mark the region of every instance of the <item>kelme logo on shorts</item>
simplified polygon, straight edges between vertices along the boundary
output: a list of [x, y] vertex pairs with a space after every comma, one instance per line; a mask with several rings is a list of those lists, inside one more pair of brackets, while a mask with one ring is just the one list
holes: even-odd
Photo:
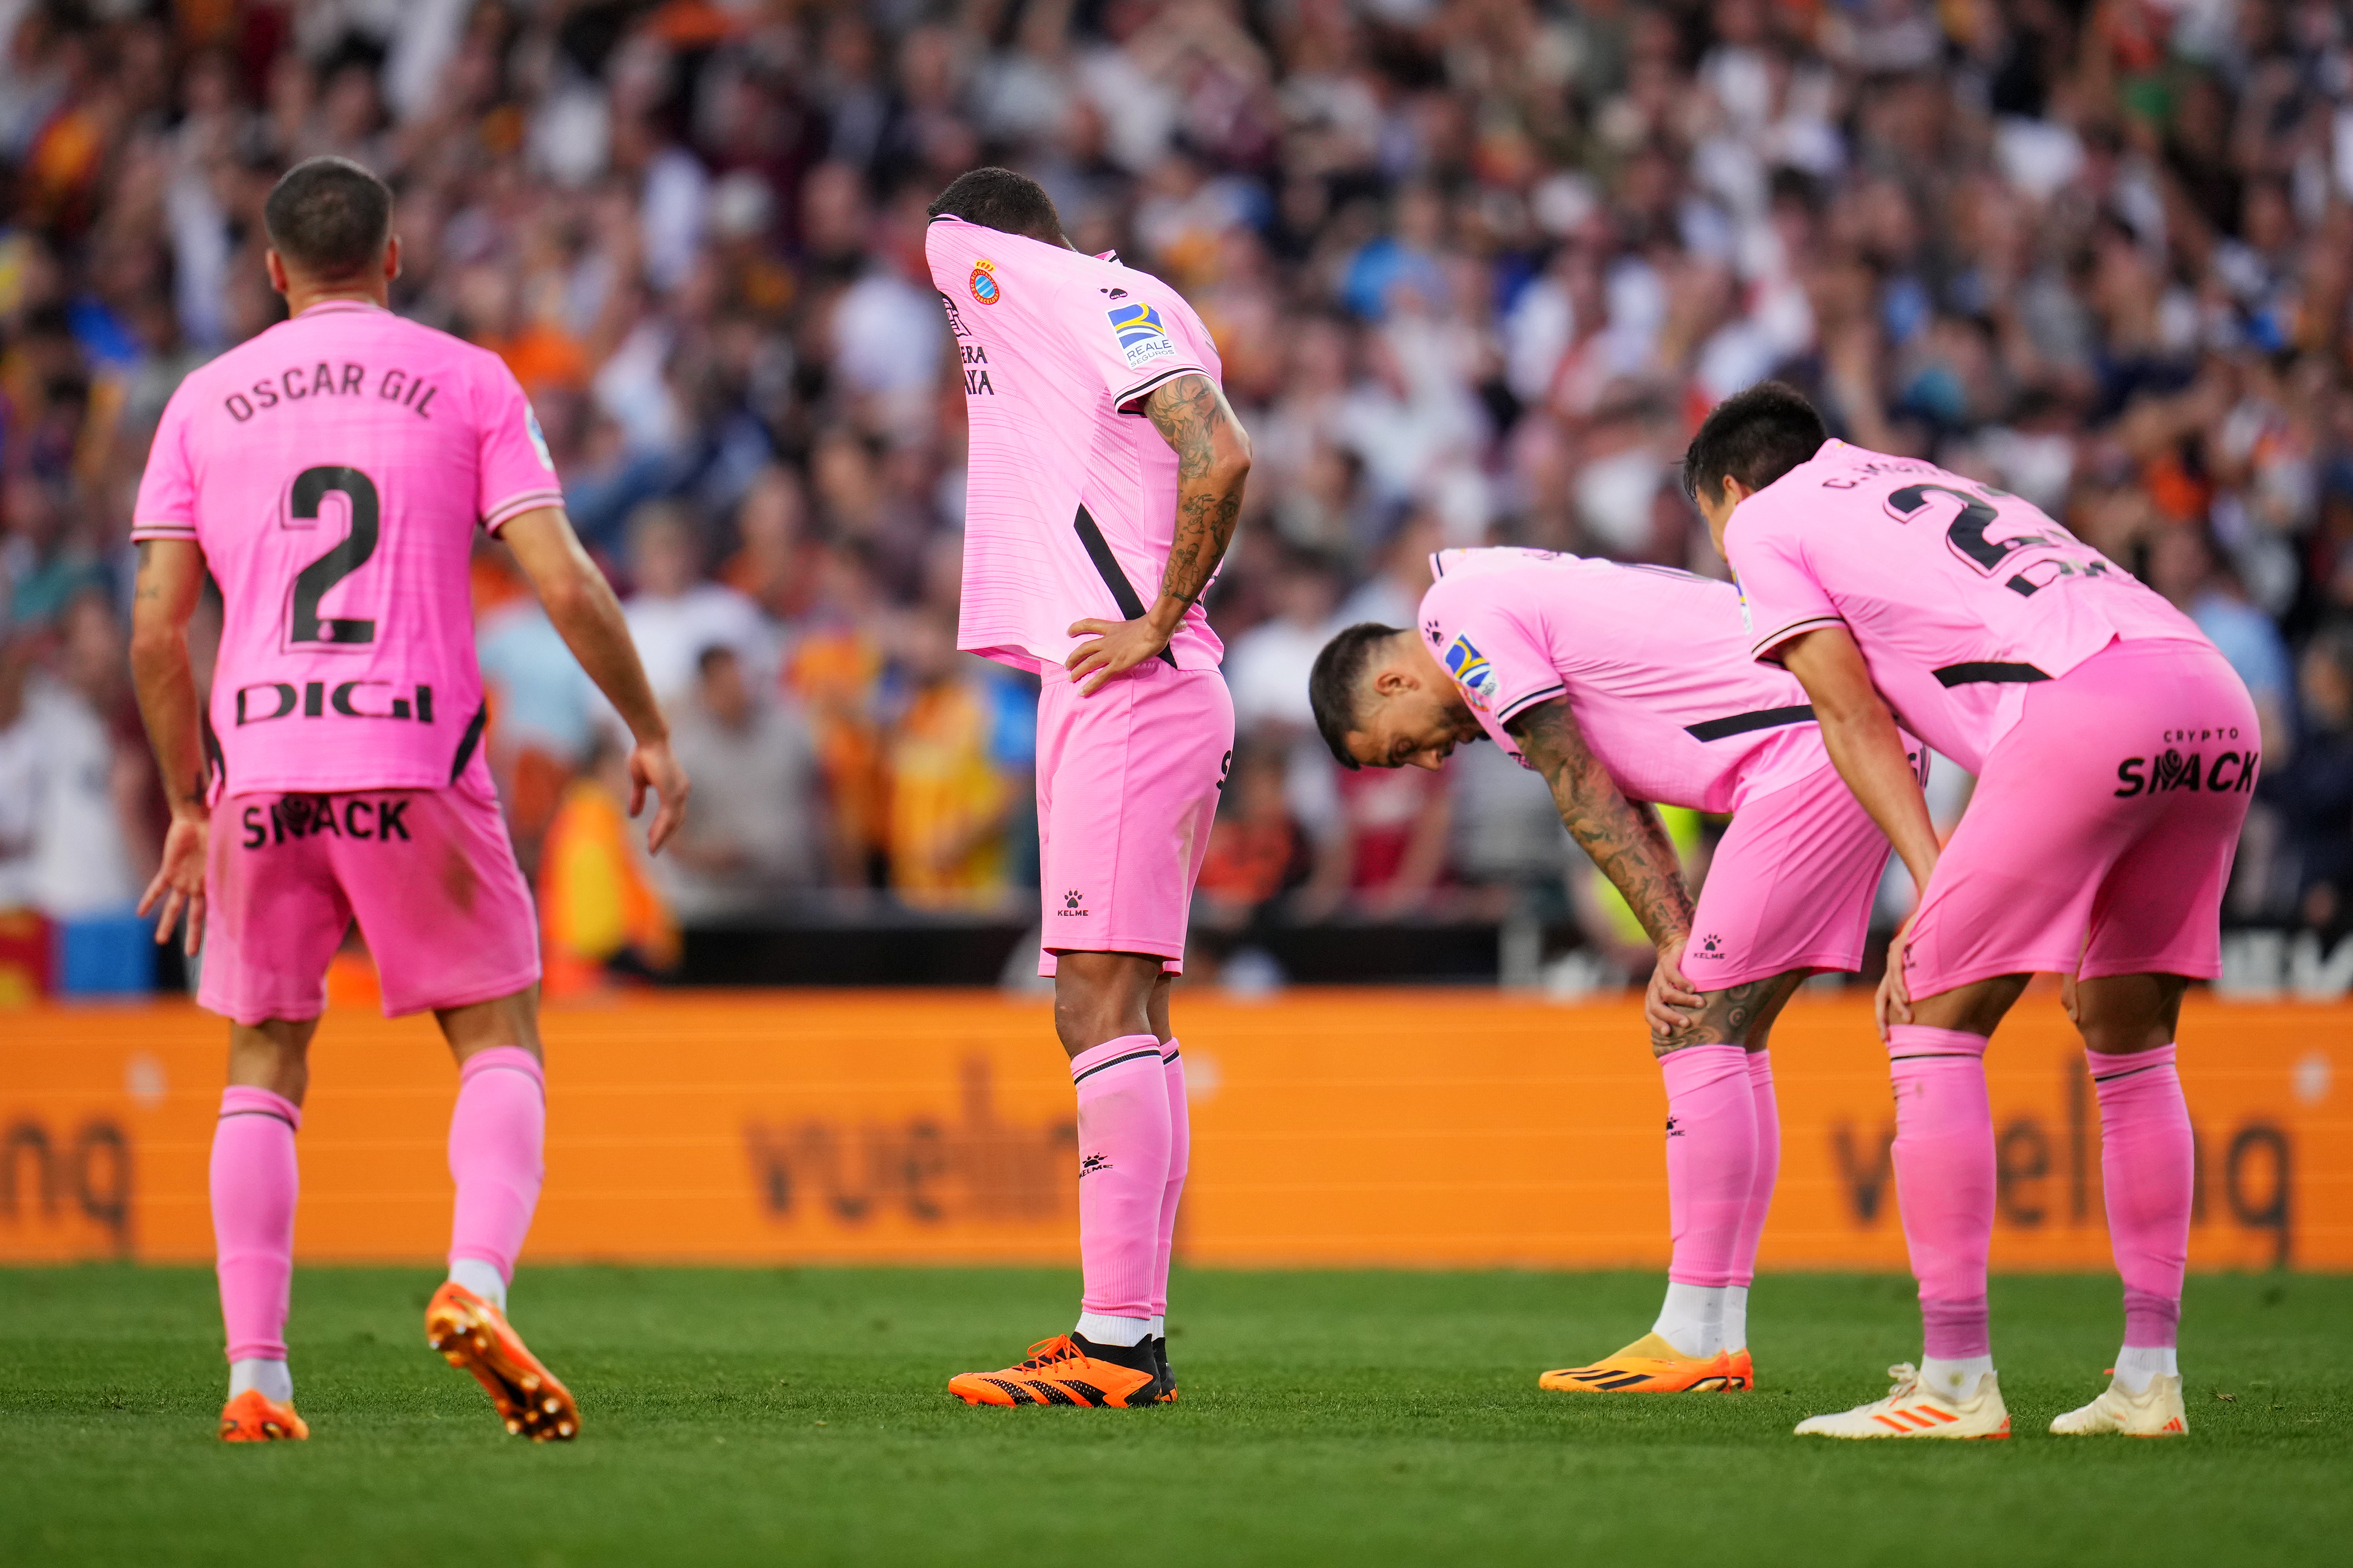
[[1077, 889], [1067, 890], [1064, 896], [1064, 907], [1055, 911], [1058, 917], [1089, 918], [1090, 912], [1082, 907], [1082, 894]]

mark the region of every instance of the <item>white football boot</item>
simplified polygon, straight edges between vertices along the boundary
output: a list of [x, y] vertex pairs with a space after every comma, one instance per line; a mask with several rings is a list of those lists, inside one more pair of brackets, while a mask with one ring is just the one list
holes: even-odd
[[2188, 1431], [2180, 1375], [2156, 1374], [2140, 1395], [2128, 1394], [2116, 1380], [2092, 1403], [2054, 1418], [2049, 1429], [2055, 1435], [2119, 1434], [2130, 1436], [2162, 1437], [2186, 1436]]
[[1900, 1363], [1888, 1369], [1894, 1386], [1886, 1397], [1843, 1413], [1812, 1416], [1796, 1426], [1795, 1434], [1853, 1439], [1904, 1437], [1961, 1438], [2008, 1438], [2010, 1435], [2010, 1420], [1993, 1372], [1981, 1374], [1971, 1395], [1959, 1401], [1949, 1400], [1923, 1382], [1911, 1363]]

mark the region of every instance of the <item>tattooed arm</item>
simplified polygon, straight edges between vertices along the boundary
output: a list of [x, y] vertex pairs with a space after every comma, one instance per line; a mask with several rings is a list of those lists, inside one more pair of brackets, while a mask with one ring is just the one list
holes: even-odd
[[1176, 632], [1184, 614], [1208, 586], [1233, 535], [1251, 460], [1250, 443], [1219, 386], [1204, 374], [1187, 374], [1160, 386], [1145, 398], [1143, 411], [1178, 457], [1178, 488], [1173, 542], [1157, 598], [1137, 620], [1120, 623], [1084, 618], [1070, 626], [1070, 636], [1092, 636], [1065, 660], [1075, 679], [1094, 677], [1083, 689], [1089, 695], [1119, 673], [1159, 654]]
[[138, 544], [130, 656], [136, 696], [170, 805], [171, 820], [158, 869], [138, 909], [142, 917], [161, 904], [156, 941], [163, 943], [187, 913], [186, 950], [192, 956], [201, 949], [204, 920], [204, 873], [208, 842], [209, 815], [200, 711], [185, 636], [206, 575], [204, 555], [195, 541], [145, 540]]
[[1671, 1009], [1697, 1007], [1703, 999], [1681, 975], [1678, 961], [1690, 931], [1694, 907], [1682, 876], [1679, 858], [1653, 807], [1629, 802], [1587, 744], [1567, 699], [1557, 697], [1517, 713], [1505, 726], [1532, 766], [1547, 782], [1566, 828], [1622, 896], [1659, 951], [1659, 962], [1647, 1006], [1656, 1034], [1672, 1019]]

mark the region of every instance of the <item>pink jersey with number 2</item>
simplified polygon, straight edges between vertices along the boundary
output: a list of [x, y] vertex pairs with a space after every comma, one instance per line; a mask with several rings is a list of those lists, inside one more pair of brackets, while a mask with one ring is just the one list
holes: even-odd
[[1975, 773], [1994, 744], [2016, 722], [2030, 686], [2064, 674], [2113, 641], [2154, 638], [2205, 640], [2189, 618], [2031, 504], [1921, 460], [1884, 455], [1832, 439], [1810, 460], [1737, 505], [1725, 531], [1725, 551], [1742, 588], [1742, 614], [1755, 658], [1770, 660], [1789, 638], [1822, 626], [1844, 625], [1856, 640], [1873, 680], [1905, 726]]
[[520, 513], [563, 501], [551, 458], [520, 384], [494, 354], [366, 303], [337, 300], [316, 305], [192, 372], [171, 398], [159, 426], [134, 507], [133, 540], [195, 540], [222, 591], [227, 614], [209, 712], [229, 791], [326, 791], [448, 786], [479, 761], [484, 696], [474, 643], [468, 564], [477, 526], [494, 531]]

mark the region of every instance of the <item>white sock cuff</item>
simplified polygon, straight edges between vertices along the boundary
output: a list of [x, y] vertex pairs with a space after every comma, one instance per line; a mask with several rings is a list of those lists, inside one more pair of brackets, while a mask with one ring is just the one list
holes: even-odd
[[486, 1259], [471, 1258], [451, 1259], [448, 1279], [505, 1312], [507, 1302], [508, 1281], [495, 1264]]
[[280, 1405], [290, 1404], [292, 1396], [290, 1371], [287, 1361], [261, 1358], [245, 1358], [230, 1363], [229, 1398], [233, 1399], [248, 1390], [259, 1391], [266, 1399]]
[[1074, 1332], [1096, 1343], [1131, 1348], [1142, 1342], [1148, 1335], [1152, 1320], [1147, 1317], [1128, 1317], [1082, 1311]]

